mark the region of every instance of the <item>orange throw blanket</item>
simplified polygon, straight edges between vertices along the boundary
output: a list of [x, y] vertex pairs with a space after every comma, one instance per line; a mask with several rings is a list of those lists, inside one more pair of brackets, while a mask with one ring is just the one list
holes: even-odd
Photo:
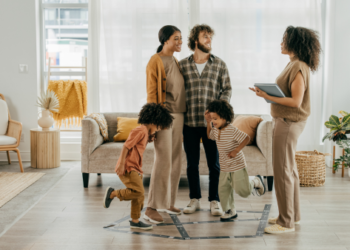
[[61, 127], [63, 124], [65, 127], [74, 126], [81, 126], [81, 121], [87, 113], [87, 84], [85, 81], [77, 80], [57, 80], [49, 82], [48, 89], [54, 91], [58, 98], [59, 102], [59, 113], [53, 113], [53, 117], [55, 121], [57, 127]]

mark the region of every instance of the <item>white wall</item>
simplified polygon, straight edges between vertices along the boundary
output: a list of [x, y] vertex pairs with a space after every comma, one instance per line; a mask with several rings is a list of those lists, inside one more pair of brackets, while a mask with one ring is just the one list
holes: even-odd
[[334, 56], [333, 73], [332, 96], [332, 114], [339, 115], [338, 113], [340, 110], [344, 110], [350, 112], [350, 46], [350, 29], [349, 31], [350, 23], [350, 0], [333, 0], [334, 4], [334, 38], [333, 47]]
[[[36, 0], [12, 0], [10, 1], [1, 1], [0, 6], [0, 29], [1, 33], [0, 44], [0, 93], [4, 94], [9, 107], [12, 119], [19, 121], [23, 124], [23, 128], [24, 142], [21, 143], [19, 148], [24, 160], [29, 160], [30, 144], [30, 128], [37, 128], [37, 115], [38, 111], [35, 105], [36, 103], [37, 91], [39, 83], [38, 66], [38, 36], [37, 23]], [[19, 74], [19, 64], [27, 64], [29, 70], [27, 74]], [[0, 151], [0, 160], [6, 159], [5, 153]], [[17, 161], [17, 156], [12, 155], [12, 160]]]
[[[29, 129], [37, 127], [37, 110], [35, 104], [40, 81], [39, 52], [39, 44], [38, 0], [6, 0], [0, 2], [0, 28], [1, 32], [0, 45], [0, 93], [4, 94], [7, 100], [11, 114], [13, 119], [22, 122], [23, 126], [24, 142], [21, 142], [20, 148], [23, 160], [30, 161], [30, 136]], [[350, 66], [350, 50], [349, 46], [350, 34], [348, 28], [350, 24], [350, 16], [348, 12], [350, 9], [350, 0], [327, 0], [332, 8], [332, 12], [330, 16], [330, 31], [331, 41], [328, 48], [330, 52], [328, 59], [330, 69], [326, 78], [330, 85], [325, 94], [330, 96], [330, 102], [326, 104], [329, 110], [328, 113], [337, 114], [339, 110], [343, 110], [350, 111], [350, 82], [349, 78]], [[61, 151], [61, 160], [75, 159], [76, 160], [80, 159], [80, 147], [79, 143], [62, 144]], [[28, 64], [30, 71], [26, 74], [20, 74], [18, 68], [20, 64]], [[6, 160], [6, 154], [0, 151], [0, 161]], [[13, 155], [12, 160], [17, 161], [17, 156]], [[327, 147], [327, 151], [331, 152], [330, 147]]]

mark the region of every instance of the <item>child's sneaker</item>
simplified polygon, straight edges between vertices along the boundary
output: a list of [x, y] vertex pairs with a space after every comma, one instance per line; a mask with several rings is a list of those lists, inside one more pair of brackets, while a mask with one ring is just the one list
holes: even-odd
[[293, 228], [286, 228], [281, 226], [277, 224], [275, 224], [275, 225], [267, 227], [264, 229], [265, 233], [274, 234], [279, 234], [293, 232], [296, 230]]
[[258, 196], [262, 196], [261, 195], [265, 194], [266, 190], [266, 189], [263, 179], [260, 175], [258, 175], [253, 179], [254, 187], [255, 191]]
[[107, 208], [109, 207], [111, 202], [112, 202], [113, 199], [110, 199], [110, 197], [111, 193], [115, 190], [114, 189], [110, 187], [109, 186], [106, 190], [104, 198], [104, 207]]
[[[269, 224], [276, 224], [277, 220], [277, 217], [273, 218], [269, 218], [268, 221]], [[299, 225], [300, 223], [300, 221], [295, 221], [294, 224]]]
[[145, 222], [140, 221], [137, 223], [132, 222], [134, 221], [129, 221], [130, 223], [130, 228], [145, 230], [149, 230], [153, 228], [153, 226], [149, 224], [143, 223]]
[[222, 221], [228, 221], [234, 219], [238, 217], [238, 215], [235, 210], [233, 212], [231, 209], [227, 211], [220, 217], [221, 222]]

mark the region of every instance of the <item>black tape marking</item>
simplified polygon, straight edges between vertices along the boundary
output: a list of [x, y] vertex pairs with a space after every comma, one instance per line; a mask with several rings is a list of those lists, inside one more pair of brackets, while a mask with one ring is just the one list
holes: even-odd
[[264, 208], [264, 210], [262, 215], [260, 219], [260, 221], [256, 234], [256, 236], [262, 237], [264, 234], [264, 229], [266, 226], [268, 219], [269, 213], [271, 208], [271, 204], [266, 204]]
[[[168, 239], [187, 240], [212, 239], [218, 239], [241, 238], [251, 238], [262, 237], [264, 233], [264, 229], [266, 225], [271, 207], [271, 204], [266, 204], [263, 211], [236, 211], [243, 213], [262, 213], [262, 216], [259, 220], [258, 218], [252, 219], [238, 219], [227, 221], [222, 221], [218, 220], [212, 221], [187, 222], [181, 222], [177, 216], [178, 215], [173, 215], [169, 214], [172, 219], [174, 223], [170, 223], [156, 224], [152, 226], [176, 226], [179, 232], [182, 237], [177, 237], [165, 235], [157, 234], [146, 233], [142, 232], [126, 231], [122, 230], [122, 228], [129, 228], [129, 226], [120, 226], [118, 225], [126, 220], [130, 219], [130, 216], [127, 216], [116, 221], [104, 227], [106, 230], [111, 231], [122, 233], [139, 235], [143, 235], [162, 238]], [[225, 223], [229, 222], [250, 221], [260, 221], [256, 235], [231, 236], [218, 236], [196, 237], [190, 237], [185, 229], [182, 225], [197, 224]], [[198, 211], [210, 211], [210, 209], [201, 209]], [[146, 210], [144, 209], [141, 211], [143, 212]]]
[[[240, 213], [264, 213], [261, 211], [246, 211], [238, 210], [235, 212]], [[212, 211], [209, 209], [198, 209], [200, 210], [196, 210], [199, 211]]]
[[170, 214], [170, 216], [177, 228], [179, 232], [183, 239], [188, 240], [186, 239], [190, 239], [190, 237], [187, 232], [180, 220], [178, 219], [177, 215], [174, 215]]

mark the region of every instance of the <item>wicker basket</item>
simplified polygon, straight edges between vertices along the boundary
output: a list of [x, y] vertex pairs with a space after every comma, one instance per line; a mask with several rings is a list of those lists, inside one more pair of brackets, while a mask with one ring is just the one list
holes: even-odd
[[325, 182], [326, 170], [325, 157], [331, 154], [326, 154], [320, 153], [316, 150], [314, 151], [300, 151], [296, 152], [296, 159], [299, 176], [300, 182], [300, 186], [307, 187], [316, 187], [323, 186]]

